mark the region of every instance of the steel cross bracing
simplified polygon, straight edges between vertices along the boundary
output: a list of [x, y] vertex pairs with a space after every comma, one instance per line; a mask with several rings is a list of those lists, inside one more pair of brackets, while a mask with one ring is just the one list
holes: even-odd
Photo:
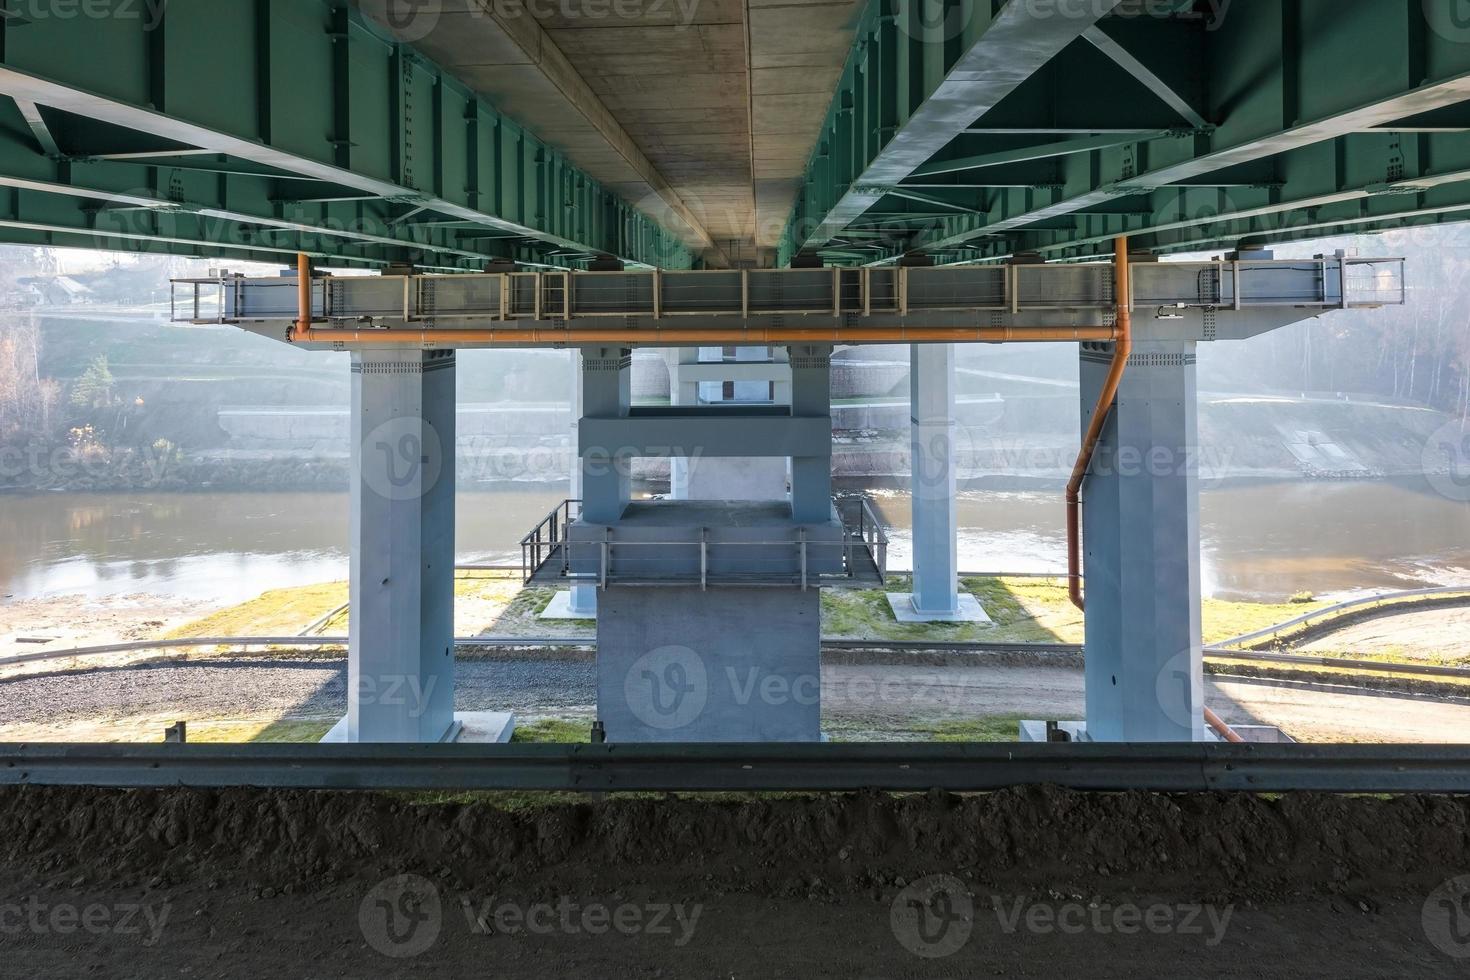
[[[451, 347], [523, 347], [610, 343], [650, 346], [710, 343], [863, 343], [1027, 340], [1102, 341], [1113, 339], [1113, 269], [1110, 263], [1032, 265], [824, 269], [585, 272], [524, 272], [481, 274], [319, 278], [313, 282], [311, 336], [292, 336], [291, 326], [298, 316], [298, 279], [230, 276], [175, 281], [173, 312], [175, 321], [232, 324], [311, 346], [405, 343]], [[1325, 256], [1314, 260], [1139, 263], [1133, 267], [1132, 305], [1139, 319], [1151, 318], [1172, 334], [1203, 340], [1244, 336], [1325, 310], [1403, 304], [1405, 297], [1403, 260]]]
[[498, 258], [547, 267], [575, 267], [602, 253], [647, 267], [688, 268], [692, 255], [677, 239], [409, 47], [390, 39], [343, 0], [168, 0], [103, 6], [106, 16], [24, 8], [0, 17], [0, 96], [0, 162], [0, 240], [15, 243], [147, 251], [275, 262], [300, 251], [337, 264], [376, 266], [405, 263], [428, 269], [475, 270]]
[[1056, 17], [1052, 6], [985, 0], [873, 0], [861, 24], [781, 245], [783, 263], [800, 251], [816, 251], [835, 264], [885, 264], [914, 249], [928, 252], [941, 262], [1000, 260], [1031, 251], [1050, 259], [1083, 259], [1107, 254], [1112, 238], [1127, 233], [1133, 248], [1162, 253], [1230, 248], [1244, 240], [1265, 244], [1470, 219], [1470, 38], [1455, 0], [1255, 0], [1085, 4], [1083, 17]]

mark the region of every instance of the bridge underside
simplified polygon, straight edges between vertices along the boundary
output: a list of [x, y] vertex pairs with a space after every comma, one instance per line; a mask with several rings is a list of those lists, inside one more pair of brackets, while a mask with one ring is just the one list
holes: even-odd
[[916, 249], [945, 262], [993, 261], [1032, 251], [1051, 261], [1106, 255], [1114, 236], [1127, 233], [1134, 248], [1163, 253], [1233, 247], [1243, 240], [1269, 243], [1467, 219], [1470, 208], [1470, 49], [1452, 3], [1319, 0], [1078, 4], [1067, 16], [1041, 17], [1035, 4], [914, 2], [873, 3], [862, 21], [782, 243], [782, 258], [813, 251], [836, 263], [884, 264]]
[[[460, 348], [554, 346], [578, 351], [580, 510], [542, 523], [562, 564], [550, 572], [610, 603], [599, 697], [616, 698], [619, 739], [819, 738], [817, 710], [797, 697], [747, 713], [721, 679], [780, 665], [783, 692], [816, 689], [815, 590], [831, 579], [883, 580], [882, 544], [865, 511], [842, 515], [831, 495], [830, 352], [838, 344], [912, 343], [915, 592], [894, 602], [919, 618], [956, 616], [953, 342], [1045, 341], [1079, 343], [1081, 457], [1067, 498], [1074, 587], [1086, 578], [1088, 736], [1113, 742], [1206, 740], [1201, 653], [1195, 368], [1198, 343], [1245, 337], [1334, 310], [1404, 303], [1402, 262], [1334, 256], [1277, 264], [1263, 244], [1470, 217], [1470, 43], [1449, 2], [1406, 0], [1096, 0], [1083, 4], [985, 0], [871, 0], [851, 30], [854, 42], [821, 125], [790, 69], [821, 79], [826, 55], [810, 33], [834, 30], [833, 13], [795, 4], [784, 41], [765, 3], [738, 3], [745, 70], [700, 80], [616, 41], [462, 0], [172, 0], [102, 17], [0, 16], [0, 227], [0, 242], [161, 251], [195, 256], [377, 267], [385, 276], [192, 280], [175, 299], [176, 320], [231, 324], [310, 348], [353, 353], [352, 607], [349, 709], [341, 731], [349, 741], [430, 741], [453, 735], [454, 352]], [[662, 413], [630, 404], [631, 349], [738, 345], [780, 365], [787, 398], [764, 405], [679, 404]], [[661, 508], [629, 499], [632, 457], [766, 457], [789, 475], [782, 499], [705, 514], [696, 506]], [[731, 166], [724, 129], [690, 151], [659, 144], [658, 108], [740, 114], [750, 163]], [[768, 135], [812, 151], [776, 251], [758, 227], [788, 186], [759, 187], [764, 166], [788, 180], [793, 158], [759, 152]], [[514, 118], [501, 68], [553, 86], [580, 119]], [[792, 641], [764, 657], [731, 640], [743, 615]], [[700, 25], [710, 59], [733, 64], [734, 19]], [[408, 707], [372, 695], [406, 677], [432, 696]], [[698, 676], [713, 714], [670, 723]], [[623, 70], [646, 57], [647, 88], [620, 102]], [[1158, 253], [1230, 248], [1211, 263], [1155, 263]], [[744, 97], [659, 94], [733, 82], [745, 81]], [[558, 54], [557, 42], [587, 46], [580, 68]], [[706, 599], [737, 581], [742, 601]]]
[[[171, 0], [166, 6], [127, 2], [112, 17], [9, 16], [0, 28], [0, 241], [276, 261], [301, 251], [337, 264], [463, 272], [502, 258], [536, 266], [582, 268], [602, 254], [642, 267], [759, 266], [817, 252], [829, 264], [894, 264], [905, 252], [930, 252], [940, 263], [996, 261], [1027, 252], [1060, 261], [1102, 256], [1119, 233], [1151, 253], [1195, 251], [1465, 220], [1470, 211], [1470, 50], [1450, 2], [1101, 0], [1049, 17], [1050, 4], [980, 0], [872, 0], [853, 23], [842, 3], [773, 7], [718, 3], [676, 36], [677, 25], [641, 20], [620, 30], [589, 30], [591, 20], [504, 14], [511, 5], [329, 0]], [[434, 13], [433, 31], [394, 34], [367, 15], [402, 25], [401, 9]], [[660, 62], [619, 38], [626, 31], [685, 52], [685, 61]], [[768, 233], [794, 180], [799, 191], [776, 250]], [[851, 36], [854, 43], [839, 74], [831, 45]], [[691, 58], [715, 59], [723, 72], [689, 74]], [[574, 65], [555, 43], [583, 53]], [[803, 169], [789, 159], [811, 148]]]

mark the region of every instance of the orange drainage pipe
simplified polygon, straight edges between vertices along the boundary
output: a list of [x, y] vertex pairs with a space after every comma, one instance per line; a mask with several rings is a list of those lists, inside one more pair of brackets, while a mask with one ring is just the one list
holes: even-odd
[[310, 256], [304, 253], [298, 253], [297, 269], [298, 273], [298, 318], [293, 324], [289, 338], [294, 341], [313, 332], [312, 319], [312, 265]]
[[1212, 710], [1207, 707], [1202, 710], [1207, 724], [1222, 738], [1228, 742], [1235, 743], [1243, 743], [1247, 741], [1235, 731]]
[[1132, 348], [1130, 298], [1130, 274], [1127, 237], [1121, 236], [1115, 240], [1115, 289], [1117, 336], [1112, 361], [1066, 489], [1066, 517], [1068, 560], [1068, 586], [1070, 599], [1078, 609], [1085, 609], [1081, 586], [1080, 537], [1080, 509], [1081, 491], [1104, 427], [1111, 412]]
[[[1126, 235], [1115, 239], [1115, 286], [1117, 337], [1112, 361], [1066, 490], [1066, 507], [1069, 598], [1078, 609], [1085, 610], [1080, 565], [1080, 512], [1081, 490], [1090, 469], [1092, 459], [1113, 405], [1132, 350], [1131, 317], [1131, 279]], [[1203, 711], [1205, 722], [1227, 742], [1240, 743], [1246, 741], [1207, 706]]]
[[1119, 334], [1113, 326], [1042, 327], [823, 328], [601, 329], [566, 328], [442, 329], [387, 328], [383, 329], [317, 328], [293, 329], [292, 341], [362, 345], [488, 345], [514, 347], [550, 345], [636, 345], [654, 343], [720, 345], [802, 343], [1047, 342], [1113, 341]]

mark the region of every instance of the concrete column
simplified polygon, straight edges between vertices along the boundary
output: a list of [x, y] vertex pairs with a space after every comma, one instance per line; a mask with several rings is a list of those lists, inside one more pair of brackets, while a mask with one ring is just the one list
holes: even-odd
[[[825, 417], [830, 430], [830, 346], [794, 345], [790, 349], [791, 381], [791, 413], [793, 417]], [[826, 523], [832, 519], [831, 438], [825, 441], [825, 454], [813, 457], [796, 457], [791, 460], [791, 501], [793, 520], [803, 523]]]
[[957, 426], [955, 415], [955, 350], [953, 344], [912, 345], [910, 377], [911, 403], [911, 497], [913, 561], [913, 605], [916, 613], [950, 617], [958, 611], [956, 481], [953, 456]]
[[[574, 348], [570, 353], [571, 375], [571, 404], [570, 408], [572, 460], [571, 471], [571, 498], [580, 499], [583, 494], [583, 474], [579, 443], [580, 422], [583, 411], [583, 353]], [[577, 618], [596, 619], [597, 607], [597, 590], [595, 585], [573, 585], [570, 589], [565, 615]]]
[[453, 695], [454, 675], [455, 351], [365, 350], [352, 353], [349, 684], [344, 740], [367, 742], [437, 742], [454, 736]]
[[913, 593], [889, 596], [896, 618], [908, 622], [962, 621], [985, 622], [988, 618], [972, 595], [958, 591], [956, 476], [954, 459], [957, 433], [955, 347], [947, 344], [911, 345], [910, 387], [911, 401], [911, 509], [913, 572]]
[[[590, 523], [609, 524], [619, 520], [630, 498], [631, 459], [621, 446], [581, 446], [583, 436], [579, 435], [579, 450], [582, 478], [582, 518]], [[581, 391], [584, 418], [619, 418], [628, 416], [631, 402], [631, 351], [625, 348], [609, 347], [588, 347], [583, 350]]]
[[[1196, 390], [1196, 346], [1193, 342], [1137, 340], [1083, 493], [1084, 588], [1086, 608], [1086, 720], [1088, 737], [1100, 741], [1199, 741], [1204, 737], [1200, 597]], [[1080, 363], [1082, 430], [1086, 429], [1112, 357], [1109, 345], [1084, 345]]]
[[[672, 406], [691, 406], [699, 404], [699, 386], [697, 382], [685, 382], [680, 365], [699, 362], [701, 348], [677, 348], [664, 352], [670, 375], [670, 401]], [[670, 498], [677, 500], [689, 499], [690, 460], [686, 457], [671, 457], [670, 462]]]

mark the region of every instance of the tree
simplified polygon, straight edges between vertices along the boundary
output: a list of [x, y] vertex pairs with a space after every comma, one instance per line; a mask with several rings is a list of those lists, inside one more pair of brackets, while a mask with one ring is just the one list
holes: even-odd
[[109, 406], [113, 399], [114, 380], [110, 370], [106, 355], [98, 355], [92, 361], [82, 376], [77, 379], [72, 388], [71, 401], [75, 407], [85, 409], [101, 409]]
[[41, 377], [39, 369], [40, 336], [38, 327], [34, 320], [26, 320], [0, 329], [0, 439], [9, 440], [17, 436], [43, 436], [49, 432], [60, 386], [53, 380]]

